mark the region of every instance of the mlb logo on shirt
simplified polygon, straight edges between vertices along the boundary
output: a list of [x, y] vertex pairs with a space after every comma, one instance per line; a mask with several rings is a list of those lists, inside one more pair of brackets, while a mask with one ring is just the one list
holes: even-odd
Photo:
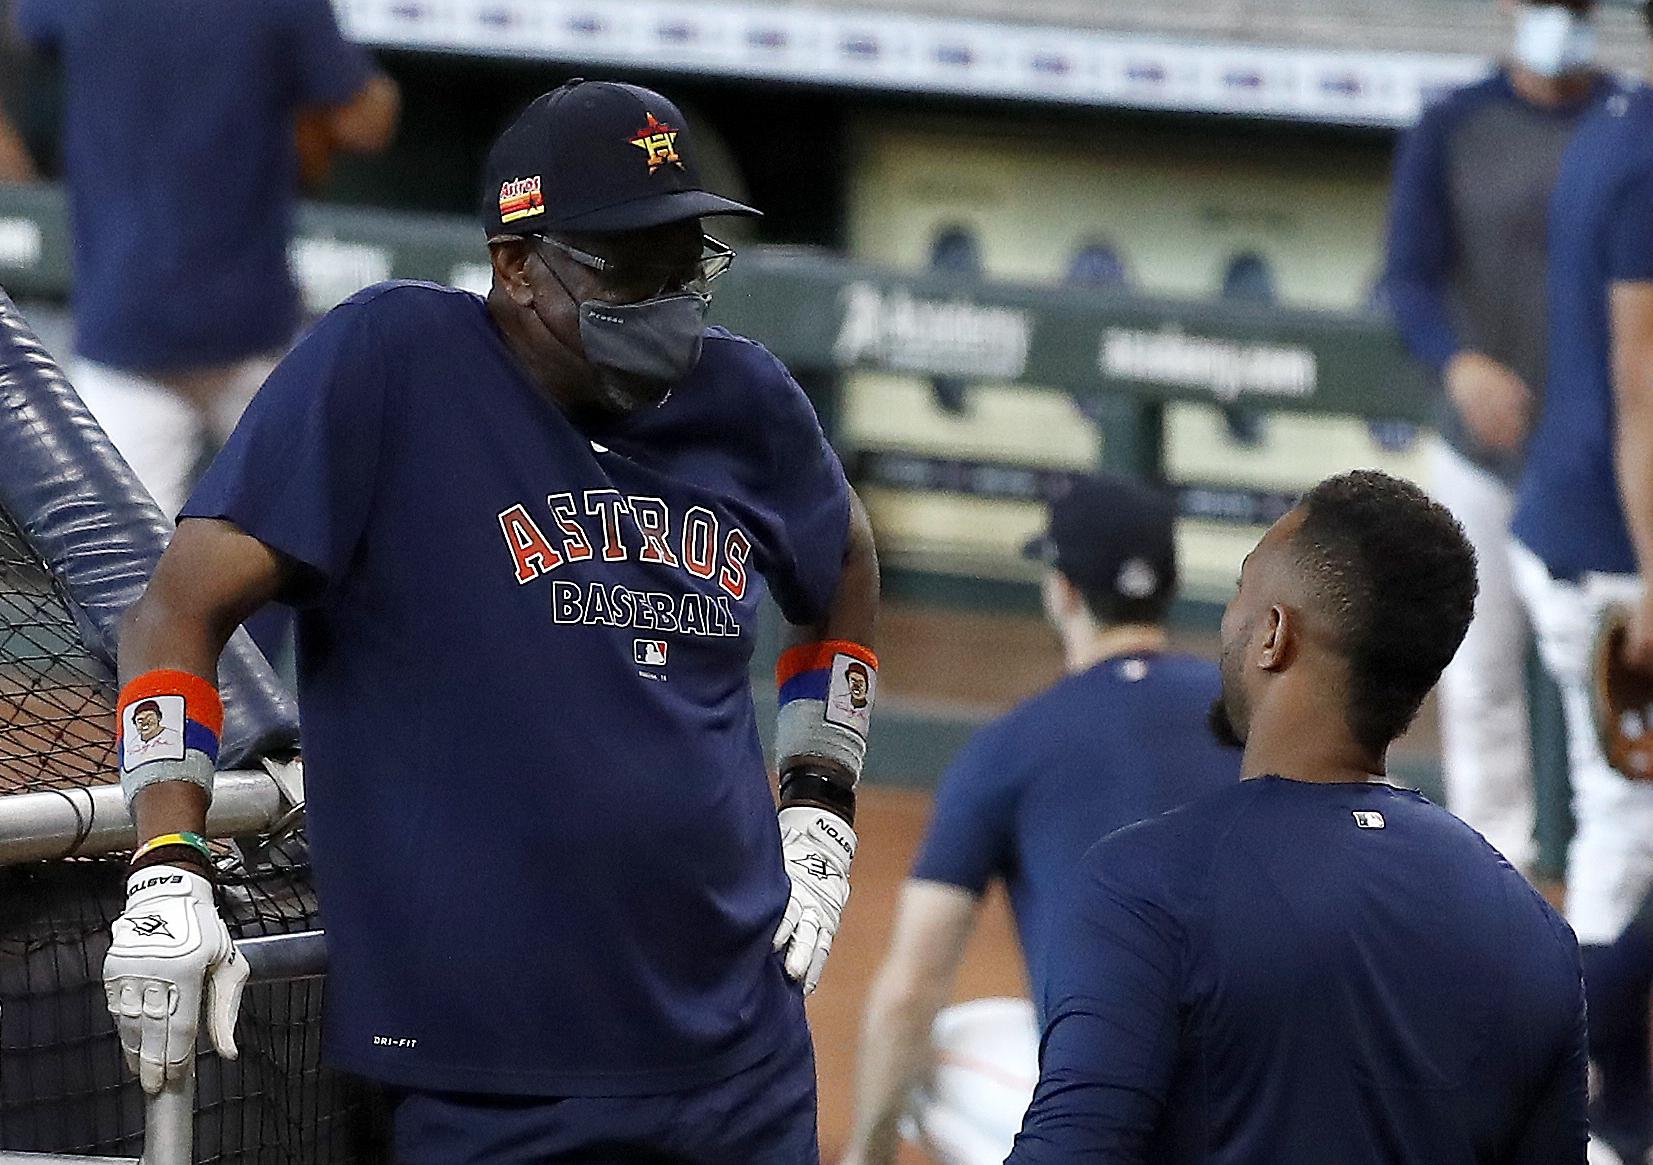
[[1385, 828], [1385, 820], [1382, 814], [1376, 811], [1351, 811], [1358, 828], [1366, 830], [1377, 830]]
[[666, 641], [659, 640], [637, 639], [634, 643], [634, 660], [637, 665], [653, 667], [665, 667], [667, 660], [668, 645]]

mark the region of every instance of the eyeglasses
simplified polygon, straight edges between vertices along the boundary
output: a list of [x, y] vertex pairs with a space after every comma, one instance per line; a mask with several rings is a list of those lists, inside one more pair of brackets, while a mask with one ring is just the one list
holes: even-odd
[[605, 287], [627, 300], [636, 301], [675, 291], [689, 291], [704, 295], [709, 284], [730, 268], [736, 252], [726, 244], [708, 235], [702, 235], [701, 257], [687, 265], [675, 265], [618, 263], [576, 248], [552, 236], [541, 234], [534, 237], [578, 264], [596, 273]]

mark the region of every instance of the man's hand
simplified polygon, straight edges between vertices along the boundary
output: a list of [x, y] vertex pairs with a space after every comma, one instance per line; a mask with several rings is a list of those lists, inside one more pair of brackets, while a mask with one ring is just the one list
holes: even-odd
[[806, 996], [817, 986], [849, 895], [849, 871], [857, 843], [855, 832], [842, 818], [826, 810], [805, 806], [792, 806], [779, 810], [784, 863], [792, 888], [781, 924], [774, 937], [774, 950], [785, 951], [785, 970], [792, 979], [802, 981]]
[[1510, 454], [1519, 450], [1530, 429], [1534, 402], [1531, 390], [1511, 369], [1481, 353], [1465, 350], [1454, 357], [1445, 369], [1445, 386], [1448, 395], [1475, 439], [1490, 451]]
[[248, 971], [215, 907], [210, 883], [198, 874], [176, 866], [156, 865], [132, 873], [127, 880], [127, 906], [112, 928], [112, 942], [103, 967], [108, 1006], [118, 1028], [126, 1061], [147, 1093], [156, 1093], [187, 1074], [202, 1014], [204, 993], [209, 1037], [219, 1056], [235, 1059], [234, 1025]]

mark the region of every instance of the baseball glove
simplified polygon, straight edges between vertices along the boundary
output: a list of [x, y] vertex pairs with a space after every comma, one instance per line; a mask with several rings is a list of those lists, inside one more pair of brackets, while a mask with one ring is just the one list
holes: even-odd
[[1605, 609], [1599, 621], [1592, 651], [1591, 701], [1592, 714], [1602, 750], [1610, 766], [1631, 780], [1653, 780], [1653, 674], [1630, 669], [1623, 661], [1622, 650], [1630, 614], [1627, 607], [1612, 605]]

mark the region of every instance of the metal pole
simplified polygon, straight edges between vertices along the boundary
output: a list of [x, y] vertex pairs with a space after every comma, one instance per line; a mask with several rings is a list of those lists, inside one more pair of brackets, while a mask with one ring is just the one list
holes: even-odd
[[321, 977], [325, 974], [327, 956], [324, 932], [320, 929], [244, 939], [236, 943], [237, 949], [247, 960], [249, 968], [249, 982], [288, 982]]
[[191, 1165], [193, 1158], [195, 1079], [195, 1061], [192, 1053], [187, 1070], [182, 1080], [154, 1095], [146, 1097], [144, 1153], [140, 1165]]
[[[137, 843], [119, 784], [70, 789], [0, 796], [0, 866], [80, 856], [93, 856], [130, 849]], [[271, 773], [260, 770], [235, 770], [217, 773], [207, 824], [208, 833], [214, 837], [248, 836], [267, 831], [286, 810], [281, 788]]]

